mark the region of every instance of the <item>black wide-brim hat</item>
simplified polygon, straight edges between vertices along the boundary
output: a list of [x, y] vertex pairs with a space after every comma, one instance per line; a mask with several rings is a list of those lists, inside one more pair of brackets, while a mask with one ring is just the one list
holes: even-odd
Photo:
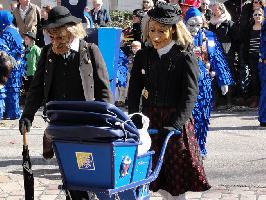
[[182, 12], [179, 6], [168, 3], [162, 2], [163, 1], [159, 1], [154, 5], [156, 6], [147, 12], [147, 13], [149, 17], [155, 21], [160, 22], [158, 23], [169, 25], [173, 25], [177, 23], [181, 18], [180, 17], [182, 13]]
[[30, 38], [34, 40], [36, 40], [36, 33], [34, 33], [30, 31], [27, 32], [22, 35], [27, 36]]
[[71, 14], [69, 10], [65, 7], [63, 6], [57, 6], [53, 8], [52, 8], [48, 14], [48, 18], [47, 21], [44, 26], [45, 29], [48, 29], [61, 27], [67, 24], [77, 24], [81, 22], [83, 20], [72, 15]]

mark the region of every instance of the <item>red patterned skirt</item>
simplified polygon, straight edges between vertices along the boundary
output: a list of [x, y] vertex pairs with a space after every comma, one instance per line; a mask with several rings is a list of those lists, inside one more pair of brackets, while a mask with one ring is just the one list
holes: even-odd
[[[210, 189], [210, 186], [207, 180], [203, 165], [202, 159], [199, 153], [199, 147], [195, 136], [194, 129], [194, 121], [191, 119], [186, 122], [183, 128], [182, 134], [178, 136], [174, 136], [169, 140], [164, 158], [163, 165], [158, 178], [151, 184], [151, 190], [156, 191], [160, 189], [168, 191], [171, 195], [176, 196], [184, 193], [188, 191], [204, 191]], [[150, 128], [154, 128], [160, 130], [160, 134], [151, 135], [152, 143], [151, 149], [155, 151], [155, 154], [153, 158], [153, 166], [155, 166], [157, 162], [164, 140], [166, 136], [166, 131], [162, 129], [165, 126], [169, 126], [169, 118], [172, 113], [175, 112], [175, 109], [163, 108], [143, 108], [143, 113], [149, 117], [150, 121]]]

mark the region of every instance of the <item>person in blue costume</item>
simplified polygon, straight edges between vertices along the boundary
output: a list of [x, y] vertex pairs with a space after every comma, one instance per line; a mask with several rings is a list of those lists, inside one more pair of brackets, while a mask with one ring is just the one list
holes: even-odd
[[6, 89], [4, 85], [7, 81], [11, 70], [8, 70], [8, 73], [4, 68], [4, 64], [7, 62], [4, 62], [6, 56], [4, 55], [8, 55], [5, 53], [8, 52], [8, 48], [7, 47], [4, 43], [4, 41], [0, 39], [0, 48], [1, 60], [2, 58], [0, 65], [1, 65], [0, 68], [1, 68], [0, 71], [1, 72], [0, 75], [1, 76], [0, 79], [0, 120], [4, 119], [3, 118], [3, 116], [5, 109], [5, 103], [6, 93]]
[[260, 123], [260, 126], [265, 127], [266, 127], [266, 6], [264, 9], [264, 22], [261, 31], [261, 36], [260, 53], [260, 57], [258, 67], [260, 82], [261, 89], [260, 90], [259, 110], [259, 117], [258, 119]]
[[4, 51], [2, 51], [6, 49], [5, 48], [1, 43], [1, 39], [0, 42], [0, 79], [0, 119], [4, 118], [3, 117], [3, 115], [2, 115], [5, 108], [5, 101], [4, 103], [5, 95], [5, 88], [4, 86], [8, 79], [10, 73], [15, 62], [13, 58], [7, 55], [8, 54]]
[[23, 45], [23, 40], [18, 31], [12, 24], [13, 19], [13, 15], [9, 11], [3, 10], [0, 13], [0, 38], [3, 44], [7, 46], [8, 50], [7, 49], [7, 54], [13, 57], [17, 61], [17, 65], [13, 67], [13, 68], [10, 74], [7, 82], [5, 86], [5, 90], [6, 95], [5, 102], [5, 109], [4, 114], [7, 119], [18, 119], [21, 113], [19, 107], [19, 98], [20, 90], [22, 83], [21, 79], [25, 71], [25, 63], [23, 59], [24, 48]]
[[120, 48], [119, 57], [117, 73], [116, 88], [117, 86], [116, 95], [116, 100], [115, 105], [119, 107], [121, 107], [125, 106], [125, 102], [127, 94], [125, 93], [126, 89], [128, 82], [127, 83], [128, 65], [128, 59], [124, 52]]
[[199, 91], [198, 98], [192, 113], [195, 121], [195, 132], [200, 147], [201, 155], [206, 157], [207, 151], [205, 146], [206, 142], [207, 132], [209, 127], [210, 121], [210, 116], [212, 104], [213, 97], [212, 92], [212, 79], [217, 80], [217, 84], [221, 89], [222, 94], [225, 95], [228, 91], [228, 85], [231, 85], [233, 82], [229, 67], [224, 54], [221, 46], [216, 37], [214, 33], [204, 29], [203, 27], [203, 20], [201, 12], [197, 8], [191, 7], [186, 13], [184, 20], [187, 27], [191, 34], [194, 38], [194, 47], [193, 51], [198, 59], [198, 64], [200, 71], [200, 76], [198, 82], [199, 87]]

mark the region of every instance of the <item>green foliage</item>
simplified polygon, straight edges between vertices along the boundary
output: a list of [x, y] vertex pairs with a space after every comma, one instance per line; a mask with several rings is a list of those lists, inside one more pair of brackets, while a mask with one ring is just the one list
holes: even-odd
[[112, 22], [108, 25], [115, 27], [119, 27], [123, 29], [128, 28], [126, 27], [131, 27], [132, 25], [132, 12], [130, 11], [126, 11], [112, 10], [114, 11], [110, 11], [110, 14]]

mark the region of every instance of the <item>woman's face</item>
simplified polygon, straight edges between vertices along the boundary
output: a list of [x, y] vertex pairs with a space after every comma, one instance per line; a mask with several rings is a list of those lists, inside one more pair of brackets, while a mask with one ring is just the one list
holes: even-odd
[[222, 12], [219, 6], [217, 5], [213, 5], [211, 9], [212, 11], [212, 13], [215, 18], [219, 18], [222, 14]]
[[261, 8], [262, 8], [260, 1], [261, 2], [260, 0], [254, 0], [253, 3], [253, 10], [255, 10]]
[[46, 20], [48, 19], [48, 14], [45, 9], [44, 7], [41, 11], [41, 17]]
[[164, 25], [157, 22], [153, 20], [152, 19], [149, 23], [149, 27], [148, 32], [149, 30], [148, 34], [153, 46], [155, 49], [159, 49], [164, 47], [169, 44], [172, 40], [172, 35], [174, 31], [173, 31], [171, 26], [169, 25]]
[[253, 18], [256, 24], [257, 23], [262, 23], [263, 21], [263, 12], [262, 12], [259, 10], [255, 10], [253, 14]]
[[143, 8], [146, 9], [150, 9], [150, 4], [149, 0], [143, 0]]

